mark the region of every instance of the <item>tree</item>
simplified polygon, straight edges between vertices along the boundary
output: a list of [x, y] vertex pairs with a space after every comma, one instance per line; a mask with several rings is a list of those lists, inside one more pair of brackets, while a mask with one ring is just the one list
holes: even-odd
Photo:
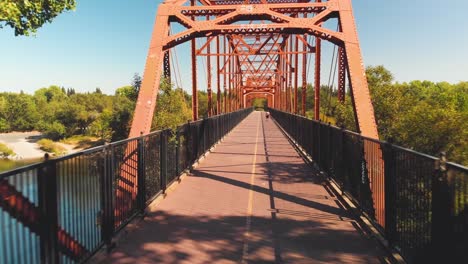
[[113, 98], [112, 118], [110, 122], [110, 126], [113, 132], [112, 135], [112, 141], [122, 140], [128, 137], [129, 132], [135, 106], [135, 102], [124, 96], [117, 96]]
[[47, 138], [54, 140], [58, 140], [64, 138], [66, 134], [66, 128], [64, 125], [57, 121], [55, 121], [51, 124], [44, 124], [44, 126], [42, 130]]
[[5, 127], [9, 126], [9, 129], [19, 131], [28, 131], [33, 129], [35, 125], [39, 118], [38, 112], [32, 96], [26, 94], [4, 93], [0, 95], [5, 99], [0, 100], [0, 106], [1, 110], [0, 115], [0, 119], [4, 119], [8, 124], [3, 126]]
[[257, 110], [265, 110], [267, 107], [267, 99], [265, 98], [254, 98], [252, 104], [256, 111]]
[[46, 88], [41, 88], [35, 91], [34, 96], [37, 99], [41, 98], [45, 99], [48, 103], [52, 101], [52, 100], [59, 101], [65, 100], [67, 96], [65, 89], [55, 85], [52, 85]]
[[53, 19], [61, 13], [65, 11], [74, 10], [76, 4], [74, 0], [49, 0], [45, 1], [35, 0], [26, 1], [10, 0], [2, 0], [0, 3], [0, 28], [8, 26], [14, 29], [16, 36], [21, 35], [29, 35], [36, 32], [43, 24], [52, 22]]
[[[131, 85], [133, 88], [136, 95], [137, 97], [138, 95], [139, 91], [141, 87], [142, 81], [142, 79], [138, 73], [135, 73], [133, 77]], [[137, 99], [135, 96], [135, 100]]]
[[107, 141], [111, 139], [112, 135], [112, 130], [110, 126], [112, 119], [112, 112], [106, 108], [99, 116], [90, 126], [90, 130], [93, 135], [97, 136], [101, 139]]
[[176, 89], [172, 89], [172, 85], [163, 79], [160, 86], [160, 94], [158, 95], [156, 112], [153, 118], [152, 126], [153, 130], [157, 130], [164, 129], [168, 128], [173, 129], [191, 119], [191, 111], [185, 100], [185, 93], [181, 88]]
[[138, 94], [133, 86], [122, 86], [124, 87], [117, 88], [115, 94], [117, 96], [125, 97], [132, 101], [136, 102]]

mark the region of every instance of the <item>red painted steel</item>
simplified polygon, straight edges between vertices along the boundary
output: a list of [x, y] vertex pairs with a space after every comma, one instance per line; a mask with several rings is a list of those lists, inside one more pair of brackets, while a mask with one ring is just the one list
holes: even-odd
[[345, 94], [346, 74], [346, 61], [344, 49], [345, 48], [339, 47], [338, 52], [338, 99], [342, 104], [345, 100]]
[[[198, 119], [197, 78], [196, 56], [206, 56], [209, 75], [211, 75], [211, 57], [215, 55], [217, 63], [217, 77], [223, 76], [224, 98], [224, 112], [229, 112], [247, 106], [244, 96], [248, 93], [265, 92], [270, 95], [273, 106], [282, 110], [298, 112], [298, 94], [299, 54], [303, 54], [302, 59], [302, 114], [305, 114], [307, 77], [307, 54], [315, 53], [315, 115], [315, 119], [319, 119], [320, 102], [321, 41], [325, 40], [338, 46], [340, 51], [340, 64], [339, 80], [340, 101], [344, 100], [345, 73], [349, 79], [349, 86], [359, 131], [363, 136], [378, 139], [377, 129], [366, 78], [352, 9], [351, 0], [296, 0], [264, 0], [257, 2], [234, 0], [229, 1], [191, 0], [166, 0], [159, 6], [139, 96], [132, 125], [130, 136], [138, 136], [142, 131], [145, 135], [150, 131], [162, 69], [164, 52], [180, 44], [191, 41], [192, 45], [192, 100], [193, 120]], [[331, 18], [338, 18], [340, 27], [336, 31], [320, 26]], [[223, 39], [222, 50], [209, 48], [216, 37]], [[184, 27], [183, 31], [169, 34], [169, 24], [178, 24]], [[198, 50], [195, 46], [195, 39], [207, 40]], [[303, 36], [313, 36], [317, 40], [312, 44], [308, 43]], [[211, 97], [211, 76], [208, 76], [208, 92]], [[217, 84], [217, 98], [219, 103], [221, 87]], [[221, 105], [216, 105], [216, 113], [220, 112]], [[212, 114], [211, 100], [208, 114]]]
[[319, 120], [320, 118], [320, 102], [321, 70], [321, 39], [316, 37], [315, 42], [315, 72], [314, 76], [315, 80], [314, 89], [314, 116], [315, 120]]
[[[41, 214], [38, 208], [27, 198], [20, 192], [19, 193], [13, 185], [9, 184], [7, 180], [0, 180], [0, 207], [6, 212], [27, 227], [33, 232], [37, 234], [41, 232], [39, 224], [41, 220]], [[88, 253], [87, 249], [68, 233], [63, 229], [59, 227], [57, 234], [58, 242], [60, 249], [60, 251], [69, 257], [74, 260], [79, 260], [80, 258]]]

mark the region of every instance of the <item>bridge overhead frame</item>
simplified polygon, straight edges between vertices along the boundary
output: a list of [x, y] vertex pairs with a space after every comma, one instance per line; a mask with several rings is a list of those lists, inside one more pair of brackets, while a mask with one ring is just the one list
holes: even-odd
[[[302, 84], [302, 115], [305, 115], [305, 109], [307, 77], [307, 54], [315, 53], [314, 108], [314, 118], [320, 120], [320, 99], [322, 47], [322, 39], [338, 46], [338, 93], [340, 101], [344, 101], [344, 95], [347, 78], [352, 100], [357, 128], [360, 134], [368, 138], [378, 139], [378, 133], [360, 48], [352, 7], [351, 0], [258, 0], [254, 1], [190, 0], [166, 0], [159, 6], [154, 27], [141, 87], [139, 93], [129, 137], [135, 137], [150, 132], [162, 75], [171, 78], [170, 50], [176, 46], [190, 41], [191, 49], [192, 89], [192, 109], [194, 122], [198, 119], [198, 87], [197, 56], [204, 56], [206, 60], [208, 107], [208, 117], [213, 114], [211, 58], [216, 57], [216, 79], [217, 99], [216, 112], [230, 112], [244, 108], [244, 94], [255, 92], [274, 93], [273, 108], [298, 114], [299, 78], [299, 60], [302, 60], [301, 70]], [[382, 150], [366, 143], [364, 150], [373, 193], [378, 193], [381, 188], [383, 167]], [[380, 201], [384, 199], [375, 195], [374, 200], [380, 224], [385, 225], [384, 205]], [[332, 19], [337, 19], [338, 25], [336, 30], [327, 29], [323, 24]], [[377, 153], [379, 166], [370, 166], [374, 162], [372, 153]], [[198, 49], [196, 39], [207, 40]], [[172, 26], [177, 24], [182, 30], [172, 32]], [[221, 99], [221, 89], [225, 95]]]
[[[142, 83], [131, 130], [130, 137], [146, 134], [150, 131], [161, 75], [170, 77], [169, 54], [170, 49], [180, 44], [191, 41], [192, 59], [193, 120], [198, 120], [197, 81], [197, 56], [204, 56], [207, 60], [207, 83], [209, 114], [233, 111], [244, 107], [243, 95], [252, 91], [258, 91], [274, 93], [275, 99], [275, 108], [295, 113], [299, 111], [298, 96], [302, 97], [302, 115], [305, 113], [307, 53], [315, 53], [315, 118], [319, 120], [320, 85], [321, 40], [326, 40], [338, 46], [340, 51], [339, 62], [339, 82], [340, 100], [343, 101], [347, 74], [359, 131], [362, 135], [377, 139], [378, 134], [360, 51], [359, 43], [350, 0], [271, 1], [267, 0], [253, 1], [166, 0], [158, 9]], [[216, 111], [212, 103], [212, 80], [211, 57], [216, 57], [217, 100]], [[333, 17], [339, 20], [339, 27], [336, 31], [325, 28], [321, 25]], [[170, 29], [173, 24], [178, 24], [185, 29], [173, 34]], [[207, 40], [200, 48], [196, 47], [195, 39]], [[299, 72], [302, 78], [302, 91], [299, 96]], [[221, 92], [226, 95], [221, 99]]]

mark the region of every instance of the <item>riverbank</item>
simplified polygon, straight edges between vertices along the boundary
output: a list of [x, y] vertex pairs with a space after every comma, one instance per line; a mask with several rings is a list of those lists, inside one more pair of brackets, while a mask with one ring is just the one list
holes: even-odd
[[[36, 142], [42, 138], [43, 138], [42, 133], [35, 131], [30, 132], [22, 132], [0, 133], [0, 142], [4, 144], [14, 151], [15, 155], [9, 158], [12, 160], [33, 160], [43, 158], [46, 152], [40, 149], [40, 145]], [[65, 149], [68, 154], [81, 150], [77, 146], [63, 143], [57, 143]]]

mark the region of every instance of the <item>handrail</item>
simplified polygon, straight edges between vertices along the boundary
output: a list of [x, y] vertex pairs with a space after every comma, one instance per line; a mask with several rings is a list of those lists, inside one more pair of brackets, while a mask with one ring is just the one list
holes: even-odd
[[[444, 161], [445, 157], [438, 158], [380, 140], [370, 139], [356, 133], [289, 113], [270, 109], [273, 118], [328, 176], [336, 182], [342, 190], [358, 203], [359, 209], [373, 220], [384, 234], [390, 245], [400, 252], [406, 261], [421, 263], [459, 263], [461, 259], [468, 259], [468, 168], [462, 165]], [[384, 220], [378, 218], [383, 214]]]
[[[89, 149], [61, 157], [11, 170], [0, 174], [0, 208], [4, 213], [0, 215], [0, 263], [29, 263], [48, 262], [59, 263], [63, 259], [81, 263], [103, 246], [111, 247], [113, 237], [136, 215], [143, 213], [149, 202], [164, 192], [168, 185], [175, 180], [199, 158], [249, 114], [254, 109], [248, 108], [182, 125], [175, 131], [163, 130]], [[168, 134], [176, 135], [177, 141], [169, 140]]]

